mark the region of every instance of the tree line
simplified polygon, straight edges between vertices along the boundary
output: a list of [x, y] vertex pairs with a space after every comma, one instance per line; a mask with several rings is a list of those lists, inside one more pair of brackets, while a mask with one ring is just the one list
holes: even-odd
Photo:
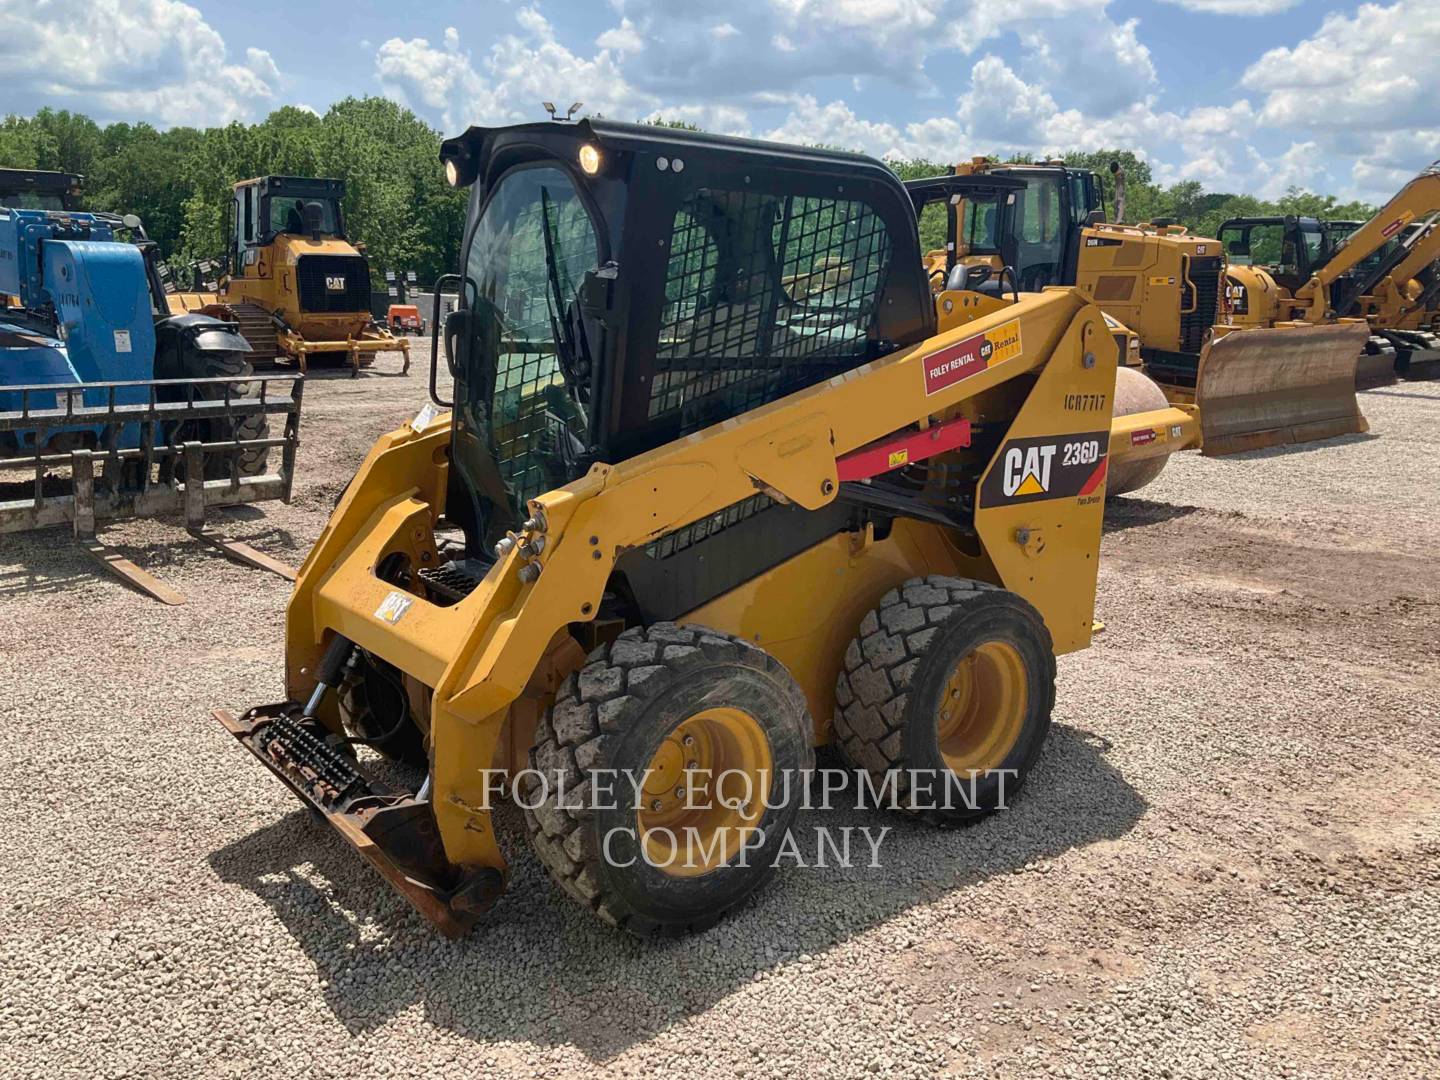
[[[0, 125], [0, 167], [62, 170], [85, 175], [84, 205], [91, 209], [140, 215], [167, 260], [183, 263], [216, 257], [226, 250], [225, 213], [234, 181], [267, 174], [340, 178], [346, 182], [345, 215], [352, 241], [361, 241], [378, 270], [414, 271], [424, 284], [458, 266], [466, 196], [446, 185], [437, 155], [442, 135], [408, 110], [382, 97], [340, 100], [322, 115], [287, 105], [254, 124], [235, 123], [206, 129], [182, 127], [161, 131], [145, 123], [100, 125], [83, 114], [45, 108], [31, 117], [8, 115]], [[1094, 170], [1102, 179], [1108, 205], [1114, 210], [1108, 163], [1118, 161], [1126, 175], [1126, 217], [1130, 222], [1169, 218], [1200, 235], [1213, 236], [1228, 217], [1286, 214], [1365, 220], [1375, 212], [1372, 206], [1294, 188], [1278, 200], [1207, 191], [1197, 180], [1162, 186], [1154, 182], [1149, 164], [1128, 150], [1101, 150], [1064, 153], [1066, 163]], [[945, 163], [916, 159], [889, 163], [903, 179], [945, 173]], [[936, 207], [921, 223], [922, 246], [942, 247], [945, 227]], [[672, 127], [694, 127], [679, 121], [659, 121]], [[957, 146], [957, 157], [971, 155]]]

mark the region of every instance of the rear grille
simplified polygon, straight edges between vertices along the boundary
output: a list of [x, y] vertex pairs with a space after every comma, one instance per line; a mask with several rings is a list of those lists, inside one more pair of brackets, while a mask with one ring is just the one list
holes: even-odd
[[[1189, 265], [1189, 281], [1193, 287], [1194, 306], [1192, 311], [1180, 317], [1180, 352], [1199, 353], [1203, 345], [1206, 333], [1214, 324], [1218, 316], [1220, 287], [1221, 259], [1217, 257], [1191, 258]], [[1182, 293], [1182, 303], [1192, 298]]]
[[371, 297], [369, 269], [365, 259], [360, 256], [311, 255], [299, 257], [297, 269], [297, 281], [301, 311], [318, 314], [335, 313], [369, 312]]

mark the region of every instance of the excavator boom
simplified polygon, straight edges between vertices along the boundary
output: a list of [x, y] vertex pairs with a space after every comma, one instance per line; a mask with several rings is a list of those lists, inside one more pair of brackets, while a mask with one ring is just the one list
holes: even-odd
[[[1340, 299], [1329, 296], [1332, 286], [1413, 222], [1436, 219], [1440, 214], [1440, 160], [1422, 171], [1408, 183], [1367, 222], [1341, 242], [1336, 250], [1294, 294], [1295, 318], [1316, 324], [1345, 313], [1364, 290], [1351, 287]], [[1428, 230], [1421, 242], [1422, 255], [1429, 247], [1428, 235], [1435, 230]], [[1416, 271], [1430, 261], [1422, 258], [1416, 267]]]

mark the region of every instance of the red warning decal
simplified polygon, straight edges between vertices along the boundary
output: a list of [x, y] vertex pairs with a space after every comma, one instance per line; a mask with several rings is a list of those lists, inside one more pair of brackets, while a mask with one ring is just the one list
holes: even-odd
[[1144, 445], [1155, 442], [1157, 435], [1155, 429], [1146, 429], [1132, 432], [1131, 439], [1133, 445]]

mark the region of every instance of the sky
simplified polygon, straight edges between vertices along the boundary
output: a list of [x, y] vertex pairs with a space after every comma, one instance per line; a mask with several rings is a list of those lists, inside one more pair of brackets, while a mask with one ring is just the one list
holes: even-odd
[[406, 105], [442, 132], [543, 118], [542, 99], [619, 119], [682, 118], [714, 131], [854, 148], [874, 154], [950, 162], [980, 154], [1127, 147], [1148, 160], [1159, 183], [1198, 179], [1210, 190], [1275, 197], [1291, 186], [1380, 202], [1440, 154], [1440, 0], [1367, 3], [1296, 0], [735, 0], [709, 4], [663, 0], [442, 0], [416, 5], [354, 0], [202, 0], [0, 0], [0, 113], [29, 114], [44, 106], [82, 111], [99, 120], [199, 126], [259, 118], [283, 104], [323, 110], [343, 97], [380, 93]]

